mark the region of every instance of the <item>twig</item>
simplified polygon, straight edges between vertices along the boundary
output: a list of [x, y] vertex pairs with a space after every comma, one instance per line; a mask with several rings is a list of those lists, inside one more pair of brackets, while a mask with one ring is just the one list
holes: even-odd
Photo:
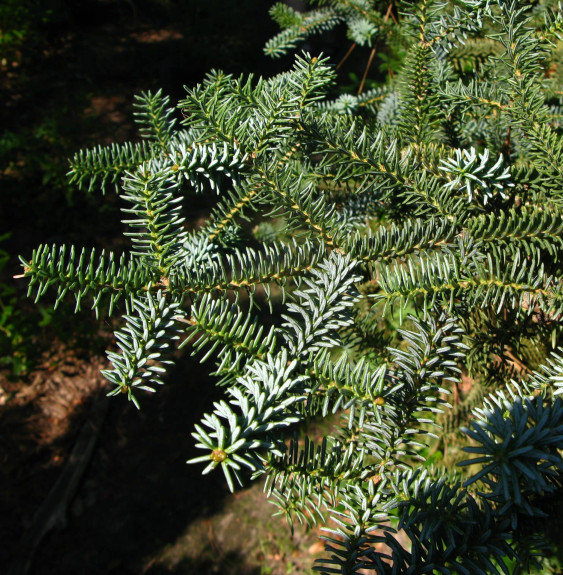
[[384, 23], [385, 21], [386, 23], [390, 16], [396, 25], [398, 22], [392, 10], [393, 10], [393, 3], [390, 3], [387, 10], [386, 14], [384, 18]]
[[364, 85], [367, 75], [372, 63], [375, 54], [376, 48], [374, 47], [371, 52], [370, 55], [361, 83], [357, 94], [361, 94], [363, 90]]
[[340, 70], [339, 69], [349, 57], [356, 46], [357, 44], [354, 42], [348, 50], [347, 52], [341, 60], [336, 67], [336, 70]]

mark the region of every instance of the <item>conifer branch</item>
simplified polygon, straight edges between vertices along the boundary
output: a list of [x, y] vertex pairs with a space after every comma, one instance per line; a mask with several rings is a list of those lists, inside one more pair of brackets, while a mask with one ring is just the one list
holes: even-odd
[[[119, 191], [132, 248], [122, 256], [72, 247], [42, 246], [22, 261], [31, 296], [41, 297], [53, 287], [56, 307], [68, 293], [75, 297], [77, 310], [87, 300], [98, 314], [124, 306], [124, 324], [115, 334], [119, 350], [107, 353], [114, 366], [105, 372], [115, 389], [139, 405], [142, 391], [160, 386], [179, 337], [203, 360], [212, 358], [225, 393], [192, 433], [206, 473], [220, 466], [231, 490], [249, 476], [265, 478], [267, 493], [289, 520], [325, 526], [326, 554], [317, 567], [322, 572], [508, 574], [511, 560], [522, 569], [546, 573], [549, 550], [539, 520], [552, 513], [547, 499], [561, 496], [563, 432], [563, 362], [560, 351], [548, 358], [563, 337], [562, 240], [563, 141], [561, 135], [560, 40], [563, 36], [563, 13], [553, 0], [531, 3], [495, 0], [403, 0], [399, 5], [361, 0], [319, 0], [304, 14], [278, 2], [270, 12], [283, 30], [266, 48], [278, 56], [313, 34], [342, 25], [358, 51], [368, 48], [389, 81], [358, 96], [346, 93], [327, 99], [336, 77], [326, 58], [302, 54], [290, 70], [267, 79], [212, 72], [179, 103], [185, 120], [178, 126], [168, 99], [159, 92], [140, 95], [136, 118], [145, 141], [83, 151], [71, 161], [71, 181], [86, 189], [113, 184]], [[292, 425], [333, 413], [341, 418], [322, 440], [287, 441]], [[190, 233], [185, 227], [187, 196], [207, 191], [214, 204], [205, 223]], [[471, 454], [455, 476], [427, 460], [457, 461], [461, 447]], [[274, 317], [268, 330], [256, 308], [263, 292]]]
[[30, 261], [21, 260], [24, 267], [24, 277], [30, 277], [28, 294], [36, 293], [35, 301], [42, 297], [50, 286], [56, 287], [57, 293], [54, 308], [58, 306], [67, 293], [73, 294], [76, 300], [76, 309], [79, 310], [83, 299], [89, 296], [92, 300], [92, 308], [97, 312], [106, 305], [110, 316], [116, 304], [124, 295], [128, 296], [143, 293], [150, 284], [157, 284], [159, 280], [158, 274], [144, 265], [137, 259], [124, 254], [118, 257], [112, 252], [106, 253], [102, 251], [98, 257], [95, 250], [88, 252], [83, 248], [78, 255], [74, 247], [54, 246], [41, 246], [34, 251]]
[[133, 171], [140, 165], [152, 157], [150, 144], [143, 142], [138, 144], [127, 143], [122, 145], [115, 144], [105, 147], [99, 146], [90, 150], [83, 150], [77, 153], [70, 161], [69, 181], [76, 184], [81, 189], [86, 189], [89, 193], [96, 187], [100, 187], [104, 193], [108, 183], [116, 185], [127, 171]]
[[218, 365], [217, 373], [227, 372], [236, 373], [241, 370], [241, 364], [253, 358], [262, 359], [268, 354], [272, 354], [276, 345], [276, 338], [273, 327], [264, 335], [264, 328], [258, 324], [256, 319], [245, 313], [238, 307], [223, 299], [218, 300], [214, 299], [208, 294], [204, 294], [201, 298], [193, 303], [191, 309], [191, 316], [188, 321], [189, 327], [186, 331], [188, 337], [181, 346], [193, 342], [194, 354], [202, 349], [210, 342], [211, 346], [201, 361], [203, 362], [216, 352]]
[[143, 93], [137, 96], [134, 105], [138, 111], [134, 113], [136, 123], [139, 127], [142, 136], [156, 143], [162, 150], [166, 151], [174, 133], [174, 128], [176, 121], [173, 117], [175, 110], [169, 106], [170, 100], [168, 96], [163, 96], [161, 89], [154, 94], [150, 92]]
[[117, 387], [107, 395], [125, 394], [139, 409], [139, 403], [135, 395], [135, 389], [154, 392], [154, 385], [163, 385], [162, 374], [166, 371], [161, 365], [173, 363], [165, 357], [172, 352], [170, 342], [179, 339], [179, 330], [173, 315], [178, 312], [179, 302], [168, 302], [162, 292], [158, 291], [155, 298], [149, 291], [143, 298], [132, 298], [129, 314], [123, 316], [126, 322], [125, 328], [114, 332], [121, 354], [110, 351], [106, 353], [113, 365], [113, 369], [102, 372], [105, 377]]

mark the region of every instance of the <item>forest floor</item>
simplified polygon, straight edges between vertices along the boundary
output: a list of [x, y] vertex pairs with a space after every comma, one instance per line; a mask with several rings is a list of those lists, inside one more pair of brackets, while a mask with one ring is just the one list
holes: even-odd
[[[256, 574], [309, 573], [322, 548], [317, 531], [307, 532], [297, 526], [292, 537], [283, 517], [273, 517], [276, 508], [268, 503], [259, 484], [229, 494], [220, 472], [202, 478], [200, 468], [185, 463], [194, 453], [191, 429], [218, 396], [212, 381], [196, 360], [181, 360], [157, 394], [143, 399], [141, 412], [121, 398], [105, 398], [107, 390], [99, 371], [107, 365], [103, 350], [111, 342], [109, 330], [101, 332], [84, 314], [63, 319], [56, 333], [49, 325], [29, 342], [37, 356], [19, 377], [7, 367], [0, 372], [0, 507], [0, 573], [103, 575], [107, 574]], [[68, 195], [55, 172], [44, 169], [41, 159], [89, 145], [133, 138], [132, 95], [142, 90], [163, 88], [175, 98], [181, 97], [182, 84], [196, 81], [225, 54], [239, 59], [234, 71], [243, 71], [247, 48], [237, 37], [251, 38], [253, 29], [268, 37], [272, 30], [246, 17], [236, 38], [226, 36], [224, 28], [232, 25], [227, 16], [221, 27], [208, 24], [217, 2], [199, 3], [190, 29], [128, 12], [133, 3], [110, 0], [92, 0], [82, 22], [60, 32], [35, 63], [1, 61], [3, 145], [14, 141], [10, 166], [1, 166], [2, 204], [0, 225], [12, 233], [7, 247], [15, 253], [27, 253], [40, 242], [62, 242], [111, 247], [119, 217], [111, 208], [116, 199], [107, 195], [107, 206], [97, 212], [102, 202]], [[59, 507], [47, 508], [52, 490], [63, 489]], [[14, 257], [9, 275], [21, 273]], [[85, 435], [91, 453], [80, 449]], [[32, 171], [40, 173], [34, 181], [28, 179]], [[21, 279], [14, 289], [25, 291]], [[69, 469], [77, 472], [65, 483]], [[215, 57], [204, 45], [213, 45]]]

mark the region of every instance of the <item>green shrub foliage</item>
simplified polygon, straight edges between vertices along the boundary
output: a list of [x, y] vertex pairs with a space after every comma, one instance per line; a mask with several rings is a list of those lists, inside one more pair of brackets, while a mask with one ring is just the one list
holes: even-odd
[[[139, 406], [143, 390], [156, 390], [179, 342], [212, 363], [224, 393], [191, 434], [202, 455], [190, 461], [208, 473], [220, 467], [231, 490], [249, 479], [263, 477], [268, 495], [289, 520], [325, 526], [326, 553], [317, 566], [322, 573], [507, 573], [548, 570], [549, 544], [542, 526], [561, 490], [563, 431], [563, 360], [556, 350], [561, 334], [562, 288], [563, 174], [561, 33], [563, 13], [555, 3], [508, 0], [405, 1], [390, 5], [370, 0], [328, 0], [301, 14], [279, 3], [271, 13], [283, 29], [265, 48], [274, 57], [298, 46], [307, 36], [344, 23], [351, 41], [390, 58], [404, 52], [402, 68], [382, 86], [364, 93], [334, 95], [335, 69], [324, 56], [298, 55], [291, 70], [270, 78], [236, 77], [213, 71], [179, 103], [182, 120], [162, 93], [140, 95], [136, 109], [142, 141], [79, 152], [71, 162], [70, 178], [85, 190], [114, 190], [120, 197], [131, 250], [121, 254], [59, 246], [40, 246], [23, 266], [37, 300], [52, 286], [57, 303], [70, 294], [99, 313], [120, 315], [123, 324], [115, 333], [119, 351], [108, 353], [112, 366], [104, 373], [114, 388]], [[205, 224], [190, 232], [184, 224], [193, 193], [218, 198]], [[324, 439], [299, 438], [298, 424], [335, 413], [341, 417]]]

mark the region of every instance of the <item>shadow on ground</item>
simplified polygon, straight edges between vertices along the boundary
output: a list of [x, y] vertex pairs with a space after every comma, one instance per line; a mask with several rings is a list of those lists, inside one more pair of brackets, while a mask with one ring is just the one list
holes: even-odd
[[79, 490], [71, 505], [67, 525], [45, 539], [35, 559], [33, 574], [68, 573], [96, 574], [103, 573], [141, 573], [147, 558], [178, 537], [190, 522], [218, 511], [226, 493], [221, 476], [215, 475], [203, 480], [197, 470], [185, 464], [191, 453], [191, 427], [212, 401], [214, 390], [211, 382], [199, 365], [189, 363], [175, 370], [168, 383], [156, 395], [144, 398], [139, 412], [122, 397], [112, 398], [95, 453]]
[[179, 564], [172, 568], [162, 566], [150, 569], [145, 572], [151, 575], [189, 575], [198, 573], [201, 574], [213, 574], [218, 573], [232, 575], [261, 575], [268, 572], [258, 567], [249, 567], [245, 565], [244, 558], [238, 553], [230, 553], [225, 556], [219, 562], [207, 559], [199, 560], [184, 560]]

